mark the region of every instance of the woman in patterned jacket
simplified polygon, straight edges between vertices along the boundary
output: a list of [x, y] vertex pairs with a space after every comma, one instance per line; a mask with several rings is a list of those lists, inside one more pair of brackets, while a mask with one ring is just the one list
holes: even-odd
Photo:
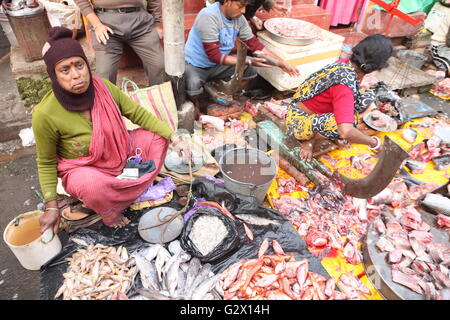
[[375, 95], [370, 89], [363, 93], [360, 87], [360, 82], [365, 75], [372, 72], [386, 67], [387, 61], [392, 54], [393, 50], [392, 44], [390, 39], [380, 34], [375, 34], [367, 37], [353, 48], [350, 60], [343, 59], [327, 66], [309, 76], [300, 86], [295, 97], [289, 107], [286, 118], [286, 126], [289, 134], [302, 142], [299, 155], [302, 160], [311, 161], [313, 152], [314, 143], [321, 139], [328, 139], [367, 145], [374, 150], [381, 148], [381, 141], [376, 137], [367, 136], [356, 128], [359, 118], [364, 112], [368, 112], [374, 109]]

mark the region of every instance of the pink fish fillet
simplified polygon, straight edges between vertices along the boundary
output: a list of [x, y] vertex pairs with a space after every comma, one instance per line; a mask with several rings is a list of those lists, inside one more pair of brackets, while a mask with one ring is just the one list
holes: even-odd
[[421, 288], [418, 283], [419, 280], [415, 277], [411, 275], [406, 274], [398, 270], [392, 270], [392, 278], [394, 282], [401, 284], [416, 292], [420, 294], [424, 294]]
[[423, 243], [428, 243], [432, 242], [433, 238], [433, 236], [430, 232], [426, 231], [425, 231], [414, 230], [410, 232], [409, 235], [412, 236]]
[[445, 216], [441, 214], [440, 213], [437, 217], [436, 221], [439, 227], [442, 228], [450, 228], [450, 217]]
[[384, 223], [380, 217], [377, 217], [374, 221], [376, 231], [381, 234], [385, 233], [386, 231], [386, 227]]
[[397, 249], [390, 252], [389, 253], [389, 262], [392, 263], [399, 263], [401, 261], [402, 255], [402, 250], [399, 250]]

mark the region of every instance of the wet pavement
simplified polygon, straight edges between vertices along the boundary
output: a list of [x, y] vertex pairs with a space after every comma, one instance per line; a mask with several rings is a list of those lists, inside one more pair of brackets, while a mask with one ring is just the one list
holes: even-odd
[[39, 271], [30, 271], [23, 268], [3, 240], [3, 233], [6, 226], [14, 217], [20, 214], [37, 209], [37, 205], [40, 201], [33, 190], [39, 189], [36, 162], [36, 158], [34, 154], [30, 154], [11, 160], [0, 163], [0, 178], [2, 182], [0, 186], [0, 201], [1, 205], [0, 224], [0, 229], [2, 232], [2, 241], [0, 241], [0, 257], [2, 257], [0, 264], [0, 299], [39, 299]]

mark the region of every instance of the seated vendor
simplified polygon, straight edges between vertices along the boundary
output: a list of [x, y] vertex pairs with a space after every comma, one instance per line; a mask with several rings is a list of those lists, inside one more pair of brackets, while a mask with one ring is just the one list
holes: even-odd
[[440, 69], [446, 72], [446, 76], [450, 77], [450, 0], [441, 0], [435, 4], [425, 20], [425, 28], [432, 32], [430, 51], [435, 65]]
[[[72, 31], [62, 27], [55, 27], [50, 30], [48, 42], [43, 46], [43, 56], [52, 84], [52, 89], [33, 110], [32, 125], [34, 131], [36, 144], [38, 173], [45, 204], [45, 211], [40, 220], [41, 232], [51, 227], [57, 233], [60, 221], [60, 211], [58, 207], [57, 177], [61, 177], [64, 189], [69, 194], [83, 202], [86, 207], [101, 215], [104, 224], [111, 227], [122, 227], [130, 221], [121, 213], [149, 187], [161, 168], [170, 140], [175, 150], [190, 156], [189, 146], [179, 133], [174, 133], [171, 128], [144, 108], [138, 105], [108, 80], [93, 77], [85, 54], [79, 43], [72, 39]], [[128, 158], [135, 155], [139, 147], [143, 161], [154, 160], [155, 170], [134, 180], [122, 180], [117, 178], [122, 172]], [[133, 131], [127, 131], [122, 115], [141, 127]]]
[[[292, 75], [298, 75], [297, 69], [279, 58], [272, 55], [265, 49], [263, 44], [254, 36], [248, 23], [244, 16], [246, 5], [252, 0], [220, 0], [200, 11], [195, 20], [187, 40], [185, 48], [186, 70], [186, 92], [195, 105], [198, 112], [198, 96], [202, 93], [205, 82], [212, 80], [229, 78], [234, 74], [237, 57], [230, 54], [238, 37], [248, 45], [250, 52], [262, 51], [264, 55], [279, 61], [282, 70]], [[247, 66], [244, 72], [241, 88], [245, 86], [249, 80], [255, 78], [257, 74], [254, 67], [269, 67], [262, 58], [252, 57], [247, 57]]]
[[298, 88], [299, 97], [294, 99], [288, 108], [286, 119], [287, 132], [302, 142], [299, 156], [303, 160], [311, 161], [315, 142], [321, 139], [337, 140], [367, 145], [373, 150], [381, 148], [381, 141], [376, 137], [367, 136], [356, 128], [358, 121], [358, 116], [362, 116], [364, 112], [368, 112], [375, 108], [375, 95], [371, 90], [361, 93], [360, 82], [365, 75], [374, 71], [384, 68], [393, 51], [391, 39], [379, 34], [375, 34], [367, 37], [353, 48], [350, 60], [340, 60], [323, 68], [309, 76]]

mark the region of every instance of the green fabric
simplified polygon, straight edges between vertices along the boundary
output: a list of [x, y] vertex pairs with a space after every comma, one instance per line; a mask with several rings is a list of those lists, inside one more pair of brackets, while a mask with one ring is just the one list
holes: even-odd
[[[32, 118], [32, 126], [35, 137], [37, 156], [37, 164], [40, 183], [45, 202], [57, 199], [56, 187], [57, 185], [57, 156], [64, 158], [73, 159], [89, 155], [89, 149], [92, 131], [92, 122], [86, 118], [79, 112], [68, 111], [59, 103], [52, 91], [43, 97], [42, 101], [34, 108]], [[161, 121], [151, 113], [137, 104], [118, 88], [106, 79], [102, 79], [108, 88], [113, 98], [116, 102], [123, 116], [124, 116], [134, 123], [145, 129], [158, 134], [169, 140], [173, 131], [167, 124]]]
[[[438, 0], [409, 0], [407, 1], [401, 1], [397, 9], [407, 14], [417, 12], [424, 12], [428, 14], [431, 9], [436, 2], [438, 2]], [[386, 11], [377, 5], [374, 6], [379, 10]], [[384, 2], [389, 3], [393, 2], [392, 1], [392, 0], [384, 0]]]

